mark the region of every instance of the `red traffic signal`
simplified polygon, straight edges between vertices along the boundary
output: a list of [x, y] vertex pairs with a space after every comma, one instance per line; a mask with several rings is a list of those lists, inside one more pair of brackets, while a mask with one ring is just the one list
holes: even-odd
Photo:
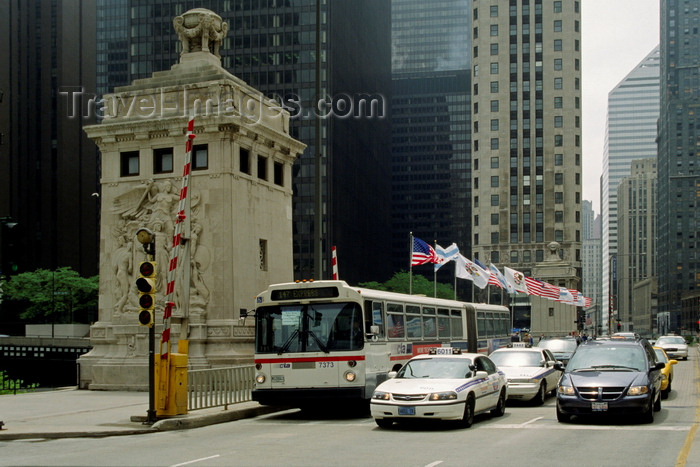
[[138, 319], [140, 324], [144, 326], [152, 327], [154, 323], [154, 313], [156, 286], [156, 265], [155, 261], [144, 261], [139, 264], [139, 277], [136, 281], [136, 286], [139, 293], [138, 301], [140, 309]]
[[155, 276], [155, 262], [153, 261], [146, 261], [139, 264], [139, 272], [141, 276], [148, 277]]
[[154, 314], [152, 310], [141, 310], [138, 316], [139, 324], [145, 326], [152, 327], [154, 324]]

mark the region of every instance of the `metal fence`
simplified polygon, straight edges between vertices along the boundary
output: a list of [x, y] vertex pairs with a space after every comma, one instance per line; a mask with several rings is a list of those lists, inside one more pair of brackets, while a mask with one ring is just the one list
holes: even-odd
[[194, 370], [188, 370], [188, 410], [194, 410], [222, 406], [227, 408], [229, 404], [244, 402], [252, 400], [252, 391], [254, 383], [254, 365], [242, 365], [234, 367]]

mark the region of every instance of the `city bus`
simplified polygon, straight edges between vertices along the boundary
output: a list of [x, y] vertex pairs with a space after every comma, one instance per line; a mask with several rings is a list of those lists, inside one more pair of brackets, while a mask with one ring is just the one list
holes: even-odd
[[466, 351], [488, 353], [509, 343], [510, 311], [504, 306], [471, 303], [352, 287], [343, 281], [329, 280], [276, 284], [256, 296], [255, 319], [255, 384], [251, 397], [260, 404], [308, 408], [324, 403], [356, 401], [368, 401], [377, 385], [386, 380], [390, 371], [396, 371], [413, 356], [424, 353], [435, 347], [457, 347]]

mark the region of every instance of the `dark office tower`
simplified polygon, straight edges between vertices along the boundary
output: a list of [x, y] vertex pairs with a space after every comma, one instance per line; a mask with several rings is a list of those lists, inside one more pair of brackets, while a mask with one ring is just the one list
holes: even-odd
[[[393, 192], [392, 211], [394, 271], [407, 270], [409, 266], [409, 232], [431, 244], [435, 240], [444, 248], [455, 242], [463, 254], [470, 256], [470, 108], [470, 37], [471, 0], [453, 0], [436, 3], [422, 0], [392, 0], [392, 73], [393, 87], [392, 110], [392, 186]], [[440, 269], [442, 281], [451, 282], [453, 272], [452, 265]], [[426, 266], [422, 269], [432, 277], [432, 269]]]
[[97, 150], [82, 132], [87, 101], [79, 92], [95, 93], [95, 4], [76, 0], [5, 0], [0, 3], [0, 34], [3, 50], [0, 60], [0, 213], [2, 232], [1, 267], [4, 274], [69, 266], [85, 275], [95, 275], [98, 269], [98, 248], [97, 217], [99, 204], [98, 185]]
[[524, 0], [474, 0], [472, 36], [473, 55], [472, 142], [473, 192], [473, 250], [482, 262], [512, 268], [537, 278], [538, 269], [553, 250], [575, 272], [564, 277], [547, 277], [559, 285], [580, 290], [581, 266], [581, 175], [581, 36], [580, 1]]
[[[369, 280], [385, 280], [391, 275], [390, 226], [390, 121], [391, 61], [390, 0], [321, 0], [321, 99], [316, 97], [316, 0], [213, 0], [191, 1], [161, 0], [100, 0], [98, 4], [98, 80], [101, 94], [176, 64], [180, 51], [171, 20], [192, 8], [207, 8], [219, 14], [231, 27], [221, 47], [222, 65], [229, 71], [270, 97], [278, 97], [292, 113], [289, 132], [308, 146], [293, 168], [294, 191], [293, 205], [295, 278], [330, 278], [330, 249], [334, 244], [337, 248], [340, 278], [352, 283]], [[315, 114], [321, 114], [322, 200], [322, 271], [314, 271], [314, 238], [317, 191], [315, 180], [315, 165], [318, 146]]]
[[658, 147], [658, 236], [657, 244], [658, 264], [658, 319], [670, 318], [670, 329], [677, 332], [696, 330], [698, 315], [681, 320], [682, 302], [696, 297], [700, 289], [700, 116], [698, 110], [700, 106], [700, 2], [684, 0], [661, 0], [661, 96]]

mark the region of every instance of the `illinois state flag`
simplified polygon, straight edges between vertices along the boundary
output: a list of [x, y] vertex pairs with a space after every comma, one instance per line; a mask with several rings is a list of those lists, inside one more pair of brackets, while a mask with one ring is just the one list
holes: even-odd
[[484, 289], [488, 285], [489, 277], [489, 273], [459, 253], [455, 259], [456, 267], [456, 276], [463, 279], [472, 280], [477, 287]]
[[525, 280], [524, 274], [520, 272], [510, 268], [504, 266], [504, 275], [507, 283], [516, 291], [520, 293], [528, 294], [529, 292]]
[[413, 236], [412, 254], [411, 261], [411, 266], [415, 266], [424, 264], [429, 263], [436, 263], [439, 259], [436, 254], [433, 248], [425, 242]]

